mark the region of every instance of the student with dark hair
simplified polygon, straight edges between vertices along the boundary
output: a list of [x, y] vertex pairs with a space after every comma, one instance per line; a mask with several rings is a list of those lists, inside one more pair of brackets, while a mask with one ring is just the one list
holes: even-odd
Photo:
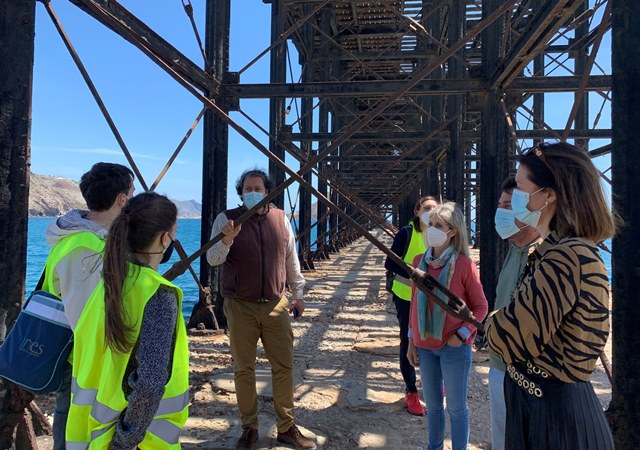
[[181, 312], [182, 290], [157, 273], [158, 266], [170, 259], [177, 230], [177, 208], [168, 198], [147, 191], [132, 198], [112, 224], [104, 252], [103, 279], [91, 295], [78, 320], [74, 333], [72, 398], [66, 433], [67, 445], [74, 448], [104, 448], [128, 450], [136, 448], [179, 448], [179, 434], [188, 417], [189, 389], [189, 356], [185, 324]]
[[[63, 303], [65, 315], [73, 331], [88, 298], [100, 280], [103, 260], [99, 257], [104, 248], [104, 240], [112, 222], [132, 195], [134, 190], [132, 171], [126, 167], [118, 164], [101, 162], [93, 165], [91, 169], [81, 177], [80, 190], [88, 206], [88, 210], [73, 209], [50, 224], [46, 231], [47, 242], [52, 247], [45, 265], [45, 277], [42, 289], [59, 297]], [[71, 370], [69, 366], [68, 377], [57, 394], [53, 425], [54, 450], [64, 449], [66, 421], [69, 406], [71, 379]]]
[[[407, 352], [409, 344], [408, 330], [409, 324], [410, 303], [412, 296], [412, 284], [403, 268], [394, 263], [391, 259], [387, 258], [385, 262], [385, 269], [394, 275], [391, 287], [392, 299], [396, 309], [400, 332], [399, 365], [405, 385], [405, 399], [407, 410], [410, 414], [421, 416], [425, 414], [424, 408], [420, 401], [420, 397], [416, 384], [416, 371], [407, 358]], [[391, 250], [408, 264], [412, 265], [415, 256], [422, 254], [426, 251], [425, 239], [429, 213], [438, 203], [437, 198], [430, 196], [424, 196], [417, 201], [414, 208], [414, 216], [407, 226], [401, 228], [393, 239]]]
[[[274, 186], [265, 172], [255, 169], [242, 173], [235, 186], [243, 202], [242, 206], [222, 212], [216, 218], [212, 227], [212, 238], [222, 233], [224, 238], [207, 251], [207, 260], [212, 266], [220, 265], [220, 287], [224, 300], [224, 310], [229, 328], [230, 343], [234, 364], [234, 380], [243, 433], [237, 442], [236, 449], [253, 449], [258, 438], [258, 399], [256, 387], [255, 365], [258, 340], [262, 342], [267, 357], [271, 365], [273, 390], [273, 404], [277, 419], [277, 440], [300, 449], [315, 449], [315, 443], [300, 432], [295, 422], [293, 391], [293, 336], [289, 314], [296, 310], [301, 317], [305, 309], [303, 290], [305, 282], [300, 270], [295, 241], [289, 220], [283, 210], [267, 205], [261, 208], [240, 226], [233, 222], [260, 202]], [[286, 296], [287, 284], [293, 293], [291, 303]]]
[[614, 235], [615, 229], [614, 219], [600, 183], [599, 174], [586, 151], [566, 143], [538, 145], [524, 152], [516, 175], [517, 188], [513, 190], [511, 204], [516, 220], [537, 229], [544, 240], [534, 252], [512, 302], [486, 319], [486, 333], [489, 350], [507, 364], [504, 388], [506, 408], [506, 450], [566, 449], [605, 450], [614, 449], [611, 432], [601, 406], [590, 382], [590, 376], [605, 345], [609, 332], [609, 287], [607, 271], [595, 244]]

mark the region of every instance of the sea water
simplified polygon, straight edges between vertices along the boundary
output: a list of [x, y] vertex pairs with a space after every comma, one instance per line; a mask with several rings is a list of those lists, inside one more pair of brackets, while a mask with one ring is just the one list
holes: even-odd
[[[27, 295], [34, 289], [40, 277], [50, 248], [46, 243], [45, 232], [47, 225], [55, 218], [29, 218], [27, 261], [26, 288]], [[200, 246], [200, 219], [179, 219], [177, 235], [188, 256], [198, 250]], [[190, 272], [187, 271], [173, 281], [183, 290], [183, 313], [185, 317], [189, 317], [194, 305], [198, 300], [198, 287]], [[159, 268], [161, 273], [169, 269], [173, 263], [179, 261], [178, 254], [174, 251], [171, 260]], [[608, 252], [600, 251], [610, 276], [611, 278], [611, 256]], [[199, 275], [199, 264], [197, 260], [192, 266], [195, 272]], [[316, 235], [314, 227], [310, 236], [311, 242], [315, 242]], [[605, 241], [606, 245], [611, 249], [611, 241]]]
[[[47, 226], [56, 218], [34, 218], [29, 218], [27, 260], [26, 291], [28, 295], [35, 287], [41, 275], [49, 250], [46, 240], [45, 233]], [[178, 219], [178, 228], [177, 235], [187, 255], [191, 255], [200, 248], [200, 219]], [[183, 290], [183, 314], [187, 319], [190, 315], [194, 305], [198, 300], [198, 287], [189, 270], [172, 281]], [[170, 261], [160, 266], [159, 271], [164, 274], [179, 258], [175, 250]], [[199, 263], [197, 259], [191, 266], [199, 277]], [[316, 240], [316, 234], [314, 227], [310, 237], [312, 243]]]

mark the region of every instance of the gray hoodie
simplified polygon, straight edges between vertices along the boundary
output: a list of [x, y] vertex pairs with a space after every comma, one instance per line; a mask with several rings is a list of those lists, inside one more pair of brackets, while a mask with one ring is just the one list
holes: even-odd
[[[74, 330], [80, 315], [89, 297], [101, 278], [102, 264], [102, 257], [91, 250], [86, 248], [78, 248], [63, 258], [54, 268], [53, 287], [62, 300], [66, 317], [73, 331]], [[47, 243], [52, 247], [65, 237], [82, 232], [90, 232], [103, 239], [107, 236], [107, 231], [96, 223], [85, 218], [89, 211], [73, 209], [48, 225], [46, 232]]]

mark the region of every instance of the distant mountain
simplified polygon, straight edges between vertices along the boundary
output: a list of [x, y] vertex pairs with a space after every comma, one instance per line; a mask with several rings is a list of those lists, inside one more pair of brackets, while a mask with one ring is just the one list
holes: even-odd
[[69, 179], [51, 176], [40, 175], [32, 173], [30, 179], [29, 216], [41, 216], [54, 217], [65, 213], [72, 209], [77, 208], [86, 209], [86, 205], [79, 189], [78, 183]]
[[[29, 215], [39, 217], [55, 217], [63, 214], [72, 209], [86, 209], [86, 205], [80, 192], [78, 183], [72, 180], [59, 177], [42, 175], [31, 173], [30, 184], [29, 209]], [[176, 205], [178, 209], [178, 215], [182, 218], [199, 218], [201, 215], [201, 204], [194, 200], [182, 201], [172, 200]]]
[[198, 202], [194, 200], [181, 201], [179, 200], [172, 200], [176, 205], [178, 209], [178, 213], [179, 217], [184, 218], [201, 218], [202, 205]]

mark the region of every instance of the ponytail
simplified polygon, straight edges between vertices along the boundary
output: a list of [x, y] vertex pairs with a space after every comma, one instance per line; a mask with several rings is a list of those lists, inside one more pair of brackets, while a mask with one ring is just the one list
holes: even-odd
[[129, 263], [130, 256], [137, 252], [145, 252], [162, 231], [168, 231], [175, 225], [177, 218], [177, 207], [167, 197], [151, 192], [144, 192], [130, 199], [121, 212], [112, 223], [106, 241], [103, 265], [104, 302], [105, 310], [105, 344], [115, 352], [128, 353], [134, 345], [133, 338], [134, 324], [128, 324], [123, 302], [123, 288], [131, 267], [138, 267]]
[[128, 215], [120, 214], [112, 223], [107, 238], [103, 266], [103, 280], [105, 296], [105, 327], [106, 343], [113, 351], [125, 353], [131, 349], [133, 344], [129, 340], [129, 334], [132, 330], [132, 326], [125, 323], [125, 316], [122, 301], [122, 289], [128, 273], [128, 258], [127, 245], [129, 232], [128, 227]]

